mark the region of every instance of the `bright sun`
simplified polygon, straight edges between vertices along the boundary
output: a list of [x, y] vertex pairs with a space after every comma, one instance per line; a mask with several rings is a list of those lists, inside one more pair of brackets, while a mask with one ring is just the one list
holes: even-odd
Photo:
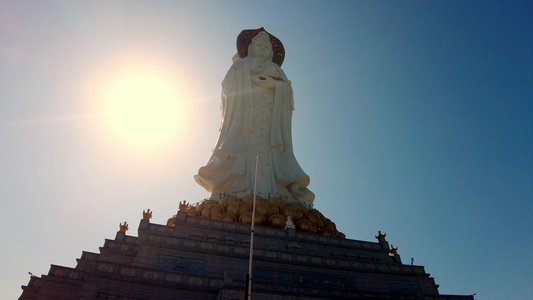
[[105, 97], [105, 109], [111, 129], [120, 137], [131, 143], [139, 145], [156, 145], [175, 136], [178, 129], [180, 117], [180, 95], [177, 87], [161, 75], [156, 73], [139, 72], [125, 75], [110, 85]]

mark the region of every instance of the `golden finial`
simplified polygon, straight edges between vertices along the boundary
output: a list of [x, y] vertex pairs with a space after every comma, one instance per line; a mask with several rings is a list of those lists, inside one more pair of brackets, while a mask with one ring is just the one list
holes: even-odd
[[383, 234], [380, 232], [382, 231], [378, 231], [378, 236], [375, 236], [376, 240], [377, 238], [379, 242], [382, 242], [387, 241], [385, 240], [386, 234], [387, 233]]
[[127, 222], [124, 222], [124, 224], [120, 223], [119, 228], [120, 226], [120, 232], [125, 233], [129, 228]]
[[183, 200], [183, 204], [181, 201], [179, 204], [179, 211], [185, 212], [187, 209], [189, 205], [190, 204], [185, 201], [187, 200]]
[[398, 247], [394, 248], [392, 244], [391, 245], [390, 253], [392, 257], [393, 256], [397, 255], [397, 253]]
[[143, 220], [150, 220], [152, 217], [152, 211], [149, 209], [146, 210], [148, 211], [144, 211], [143, 209]]

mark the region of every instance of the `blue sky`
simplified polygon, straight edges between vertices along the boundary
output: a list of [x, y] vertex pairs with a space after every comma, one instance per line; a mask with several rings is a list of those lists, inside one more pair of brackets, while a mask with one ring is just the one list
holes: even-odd
[[[249, 1], [37, 1], [0, 1], [0, 199], [5, 212], [0, 224], [2, 237], [0, 299], [15, 299], [21, 294], [20, 286], [28, 283], [28, 273], [46, 274], [51, 264], [74, 266], [82, 251], [97, 252], [105, 238], [113, 238], [120, 222], [130, 222], [130, 234], [134, 236], [144, 208], [154, 210], [153, 222], [163, 224], [176, 212], [180, 200], [195, 202], [209, 196], [191, 177], [206, 163], [217, 137], [220, 118], [220, 85], [235, 52], [235, 39], [241, 30], [263, 27], [283, 41], [287, 54], [283, 67], [293, 85], [296, 109], [293, 116], [293, 140], [296, 158], [311, 178], [310, 189], [316, 194], [315, 207], [331, 218], [349, 239], [374, 241], [378, 230], [387, 233], [388, 241], [398, 247], [404, 263], [423, 265], [440, 286], [440, 294], [477, 294], [476, 299], [527, 299], [533, 292], [532, 216], [533, 172], [533, 1]], [[171, 84], [179, 93], [178, 129], [154, 143], [134, 143], [111, 128], [105, 95], [112, 85], [132, 74], [151, 74]]]

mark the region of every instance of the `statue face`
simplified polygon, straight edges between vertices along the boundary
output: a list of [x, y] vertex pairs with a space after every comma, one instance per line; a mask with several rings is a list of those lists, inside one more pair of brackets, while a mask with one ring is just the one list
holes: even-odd
[[251, 53], [249, 53], [249, 56], [267, 59], [271, 59], [272, 55], [272, 46], [270, 40], [267, 38], [261, 38], [257, 39], [252, 42]]

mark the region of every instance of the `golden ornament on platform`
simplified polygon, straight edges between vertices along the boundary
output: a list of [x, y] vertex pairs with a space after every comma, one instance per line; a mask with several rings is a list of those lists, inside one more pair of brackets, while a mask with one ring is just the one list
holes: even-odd
[[282, 211], [285, 216], [290, 216], [294, 223], [296, 223], [303, 218], [303, 214], [301, 210], [297, 207], [295, 206], [287, 205]]
[[[251, 224], [252, 222], [252, 212], [245, 212], [239, 217], [239, 221], [240, 223]], [[256, 212], [255, 217], [255, 225], [258, 225], [263, 226], [266, 224], [266, 220], [265, 216], [261, 214]]]
[[[252, 206], [253, 204], [254, 195], [249, 195], [242, 198], [242, 202], [251, 204]], [[258, 195], [256, 195], [256, 204], [262, 201], [265, 201], [265, 199]]]
[[286, 222], [286, 216], [281, 214], [275, 214], [271, 216], [270, 216], [268, 220], [268, 226], [276, 228], [281, 228], [282, 230], [285, 226]]
[[[290, 217], [297, 231], [306, 233], [319, 234], [329, 237], [345, 238], [345, 235], [337, 230], [336, 224], [326, 217], [319, 211], [315, 209], [307, 207], [301, 203], [297, 202], [292, 202], [288, 203], [279, 197], [272, 197], [265, 199], [260, 196], [256, 196], [256, 206], [255, 225], [282, 229], [286, 227], [287, 217]], [[185, 202], [180, 204], [180, 212], [186, 211], [187, 216], [196, 217], [200, 217], [229, 222], [238, 222], [250, 225], [252, 221], [253, 195], [249, 195], [242, 198], [234, 196], [225, 196], [220, 201], [212, 200], [205, 200], [194, 206]], [[175, 215], [167, 221], [167, 226], [174, 227], [177, 216]]]
[[225, 212], [225, 210], [223, 206], [219, 204], [208, 204], [206, 207], [205, 205], [201, 213], [202, 217], [209, 218], [217, 214]]
[[333, 230], [329, 228], [322, 228], [320, 232], [321, 235], [323, 236], [330, 237], [334, 237], [336, 236], [336, 232]]
[[211, 217], [211, 219], [213, 219], [230, 222], [236, 222], [237, 220], [236, 215], [230, 212], [222, 212], [224, 213], [219, 213]]
[[304, 219], [300, 219], [296, 224], [296, 230], [303, 232], [310, 232], [311, 228], [311, 224], [313, 224], [308, 220]]
[[238, 203], [229, 204], [227, 210], [225, 211], [235, 214], [237, 218], [239, 218], [241, 214], [245, 213], [246, 212], [250, 212], [252, 209], [252, 205], [248, 203], [240, 202], [236, 202]]
[[197, 209], [197, 207], [191, 206], [189, 206], [186, 211], [186, 213], [188, 216], [197, 217], [201, 216], [200, 212]]

